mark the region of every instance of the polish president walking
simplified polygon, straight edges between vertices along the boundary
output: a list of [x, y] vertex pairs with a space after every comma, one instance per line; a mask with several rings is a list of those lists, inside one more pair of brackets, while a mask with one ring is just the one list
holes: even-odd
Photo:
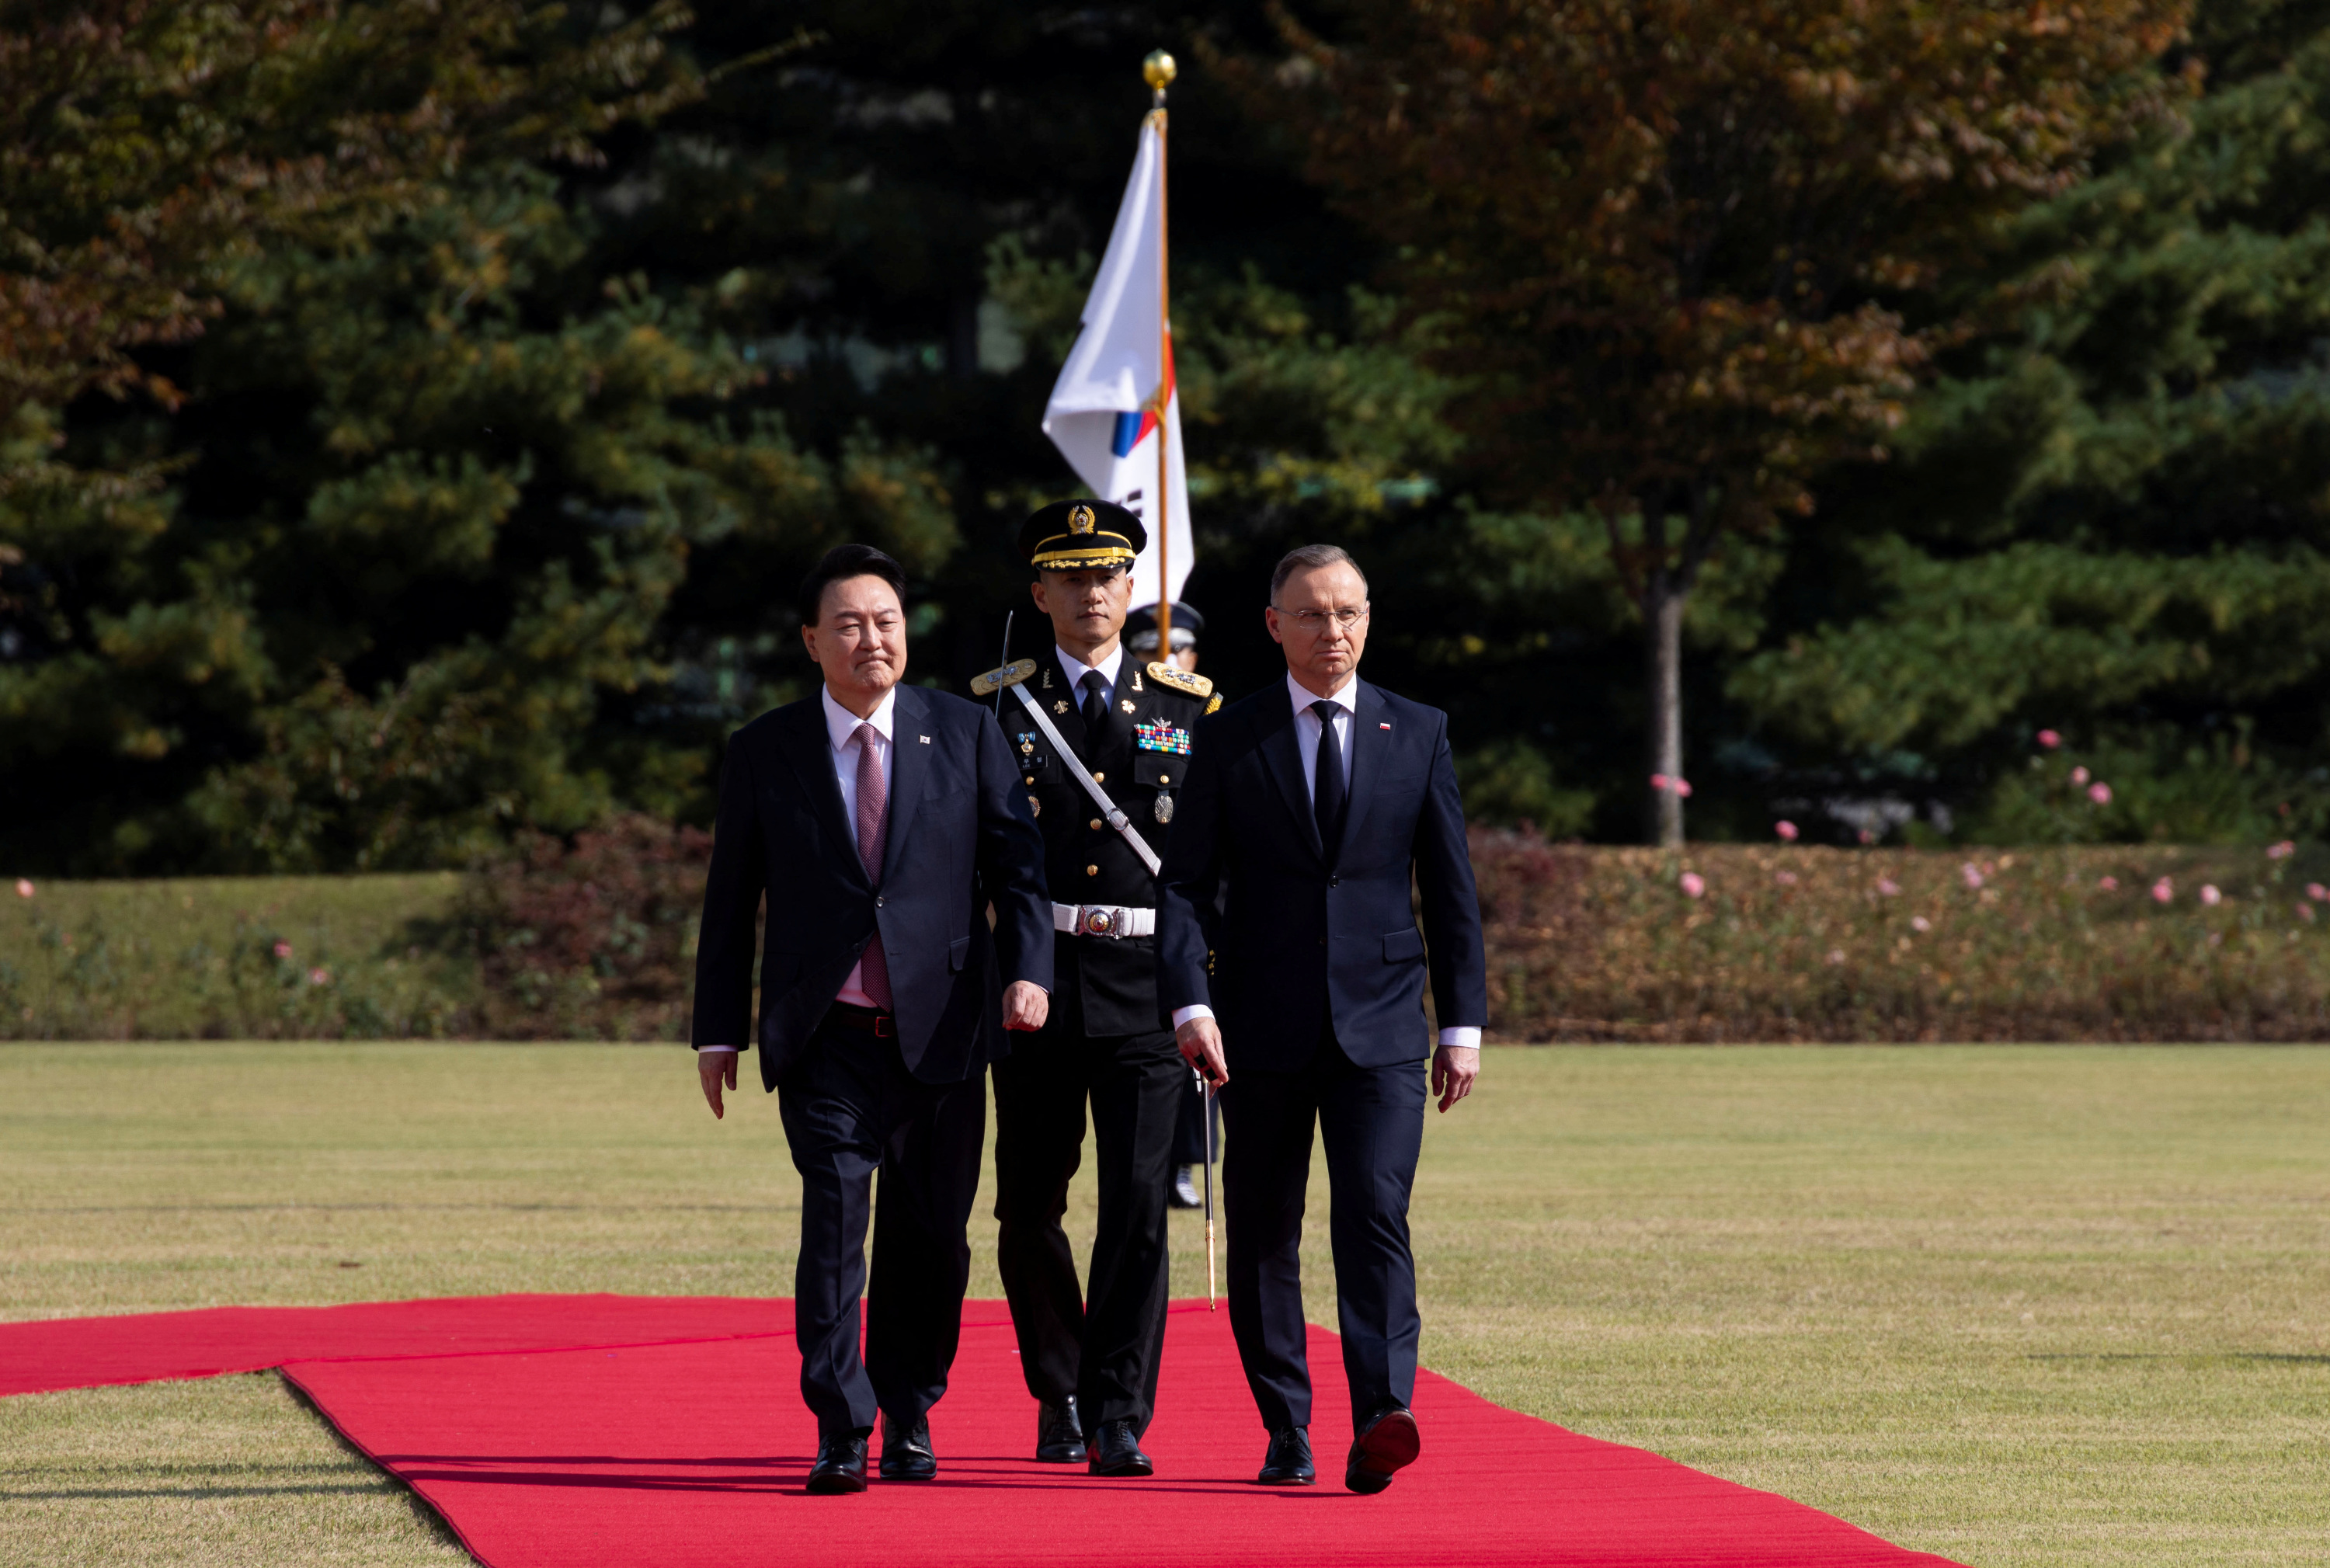
[[1200, 722], [1160, 883], [1160, 989], [1184, 1055], [1224, 1089], [1229, 1311], [1235, 1338], [1268, 1440], [1260, 1482], [1300, 1486], [1314, 1479], [1299, 1249], [1314, 1126], [1324, 1143], [1331, 1202], [1330, 1230], [1354, 1429], [1343, 1478], [1351, 1491], [1380, 1493], [1419, 1450], [1421, 1437], [1411, 1410], [1420, 1326], [1407, 1215], [1426, 1099], [1427, 1027], [1422, 1004], [1428, 977], [1440, 1028], [1428, 1082], [1444, 1112], [1472, 1090], [1486, 1011], [1484, 952], [1445, 714], [1357, 679], [1370, 616], [1365, 576], [1340, 547], [1312, 544], [1290, 553], [1274, 570], [1264, 622], [1286, 657], [1287, 677]]
[[[697, 965], [693, 1032], [703, 1091], [715, 1117], [737, 1082], [737, 1049], [757, 1041], [763, 1087], [778, 1093], [781, 1123], [803, 1189], [794, 1315], [802, 1396], [817, 1419], [819, 1444], [807, 1488], [819, 1495], [863, 1491], [869, 1432], [879, 1414], [885, 1480], [929, 1480], [939, 1468], [927, 1415], [944, 1392], [958, 1342], [969, 1261], [966, 1231], [984, 1143], [985, 1066], [1006, 1050], [1002, 1030], [1038, 1030], [1047, 1016], [1054, 944], [1041, 840], [1002, 736], [983, 708], [947, 694], [906, 685], [903, 576], [894, 560], [867, 545], [844, 544], [828, 553], [800, 590], [804, 641], [823, 678], [818, 694], [761, 716], [731, 737], [724, 764]], [[757, 1032], [753, 1025], [755, 920], [767, 895]], [[870, 1219], [874, 1233], [870, 1293], [864, 1245]], [[869, 1294], [861, 1359], [860, 1298]]]

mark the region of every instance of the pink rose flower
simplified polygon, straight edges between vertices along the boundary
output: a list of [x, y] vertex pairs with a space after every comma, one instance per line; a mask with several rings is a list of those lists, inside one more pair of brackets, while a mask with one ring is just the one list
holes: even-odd
[[2075, 767], [2069, 777], [2073, 785], [2083, 786], [2089, 781], [2091, 775], [2084, 766]]
[[289, 942], [279, 940], [273, 945], [272, 953], [278, 959], [289, 959], [293, 955], [293, 949]]
[[1842, 966], [1846, 960], [1846, 956], [1842, 949], [1831, 949], [1826, 956], [1826, 962], [1832, 966]]
[[35, 893], [35, 885], [28, 879], [20, 878], [15, 883], [15, 892], [20, 898], [33, 898]]
[[2108, 875], [2098, 878], [2097, 885], [2099, 891], [2109, 893], [2117, 891], [2119, 885], [2116, 877]]
[[1689, 798], [1692, 793], [1692, 788], [1687, 779], [1678, 777], [1673, 781], [1673, 788], [1679, 798]]
[[2268, 847], [2266, 853], [2268, 858], [2276, 860], [2286, 858], [2294, 854], [2296, 847], [2294, 841], [2284, 840]]
[[2317, 882], [2307, 883], [2306, 890], [2307, 896], [2316, 902], [2330, 902], [2330, 888], [2325, 888], [2325, 884]]
[[2219, 889], [2212, 884], [2203, 884], [2199, 895], [2201, 902], [2204, 905], [2212, 907], [2221, 902], [2222, 895]]
[[1668, 789], [1670, 780], [1664, 773], [1653, 773], [1650, 777], [1650, 784], [1653, 790], [1662, 792]]
[[1899, 885], [1890, 878], [1880, 878], [1876, 884], [1876, 889], [1882, 896], [1897, 896], [1900, 891]]
[[1776, 823], [1774, 830], [1778, 838], [1784, 842], [1794, 843], [1799, 838], [1799, 828], [1791, 821], [1783, 819]]
[[2051, 750], [2058, 748], [2061, 742], [2061, 737], [2059, 732], [2051, 729], [2042, 729], [2037, 732], [2036, 739], [2041, 747]]
[[2296, 914], [2302, 920], [2309, 923], [2315, 919], [2315, 909], [2313, 904], [2300, 900], [2295, 906]]
[[2157, 902], [2164, 904], [2170, 902], [2174, 896], [2174, 883], [2171, 878], [2164, 876], [2155, 883], [2150, 890], [2150, 896]]
[[1962, 865], [1961, 872], [1962, 880], [1968, 889], [1980, 889], [1984, 884], [1984, 878], [1980, 869], [1971, 861]]
[[1864, 845], [1873, 845], [1877, 840], [1877, 836], [1873, 830], [1867, 828], [1858, 830], [1858, 841]]
[[308, 976], [310, 985], [320, 986], [329, 984], [330, 975], [326, 968], [318, 967], [310, 969]]
[[2087, 792], [2090, 799], [2097, 805], [2107, 805], [2112, 800], [2112, 790], [2107, 783], [2098, 781], [2089, 786]]
[[1912, 930], [1921, 933], [1930, 932], [1931, 929], [1931, 922], [1924, 916], [1916, 916], [1909, 922]]
[[1706, 891], [1706, 881], [1698, 874], [1687, 871], [1682, 873], [1679, 880], [1679, 887], [1689, 897], [1695, 900], [1700, 898]]
[[1798, 875], [1792, 871], [1783, 870], [1776, 873], [1776, 882], [1782, 886], [1794, 886], [1798, 884]]

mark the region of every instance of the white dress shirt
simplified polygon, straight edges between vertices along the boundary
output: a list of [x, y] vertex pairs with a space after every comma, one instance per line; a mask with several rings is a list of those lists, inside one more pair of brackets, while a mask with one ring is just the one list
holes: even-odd
[[[829, 689], [821, 689], [821, 699], [845, 818], [850, 827], [852, 851], [856, 849], [857, 809], [857, 775], [859, 746], [857, 732], [860, 723], [870, 724], [876, 732], [876, 760], [884, 780], [886, 800], [889, 798], [895, 777], [893, 737], [895, 689], [886, 693], [873, 713], [862, 721], [838, 702]], [[862, 987], [862, 962], [852, 968], [836, 999], [839, 1002], [869, 1008], [876, 1006]], [[699, 1046], [699, 1052], [734, 1052], [739, 1048], [732, 1044]]]
[[[1290, 672], [1285, 680], [1294, 713], [1294, 727], [1307, 799], [1314, 800], [1317, 758], [1325, 725], [1311, 705], [1321, 699], [1297, 683]], [[1357, 682], [1354, 677], [1326, 700], [1337, 705], [1331, 718], [1335, 726], [1344, 773], [1347, 802], [1355, 762]], [[1481, 1026], [1445, 1026], [1439, 1031], [1438, 1044], [1444, 1047], [1478, 1049], [1482, 1033]], [[1198, 1004], [1175, 1009], [1170, 1019], [1176, 1030], [1191, 1018], [1215, 1016], [1209, 1006]]]
[[1056, 646], [1056, 658], [1066, 677], [1076, 705], [1081, 708], [1084, 696], [1081, 682], [1087, 672], [1096, 672], [1103, 675], [1110, 693], [1113, 692], [1124, 656], [1121, 640], [1097, 666], [1085, 666], [1065, 649]]

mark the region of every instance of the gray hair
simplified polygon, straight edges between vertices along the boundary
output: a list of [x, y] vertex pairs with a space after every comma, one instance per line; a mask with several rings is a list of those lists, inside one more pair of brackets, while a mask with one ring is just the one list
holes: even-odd
[[1270, 587], [1270, 600], [1274, 607], [1285, 581], [1294, 574], [1327, 568], [1340, 563], [1348, 565], [1360, 578], [1364, 590], [1367, 585], [1366, 574], [1350, 554], [1340, 547], [1327, 543], [1313, 543], [1300, 546], [1287, 553], [1278, 562], [1273, 571]]

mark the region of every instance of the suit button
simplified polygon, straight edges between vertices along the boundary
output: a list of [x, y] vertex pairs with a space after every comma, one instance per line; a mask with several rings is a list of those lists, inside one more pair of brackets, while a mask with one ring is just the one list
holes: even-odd
[[1096, 783], [1105, 783], [1105, 776], [1104, 772], [1095, 771], [1093, 775], [1094, 781]]
[[1087, 876], [1094, 876], [1098, 874], [1099, 869], [1096, 864], [1088, 864], [1085, 869]]
[[1035, 778], [1031, 774], [1024, 777], [1024, 783], [1032, 786], [1035, 781]]
[[1098, 831], [1103, 827], [1104, 824], [1103, 819], [1097, 817], [1091, 819], [1089, 826], [1091, 830]]
[[878, 895], [876, 902], [877, 909], [885, 907], [886, 902], [885, 898]]
[[1340, 883], [1340, 876], [1330, 876], [1330, 887], [1339, 887]]

